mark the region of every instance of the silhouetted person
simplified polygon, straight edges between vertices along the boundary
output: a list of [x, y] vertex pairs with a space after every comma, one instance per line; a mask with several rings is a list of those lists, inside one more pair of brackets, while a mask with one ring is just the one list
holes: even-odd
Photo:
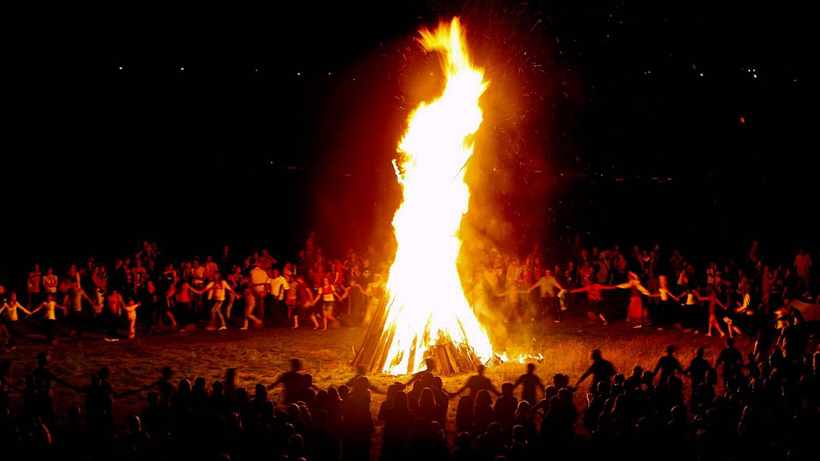
[[451, 398], [458, 395], [468, 388], [470, 389], [470, 396], [473, 401], [476, 398], [478, 393], [482, 390], [492, 392], [497, 395], [501, 394], [493, 385], [491, 381], [486, 377], [484, 376], [485, 368], [482, 364], [477, 367], [477, 374], [470, 377], [464, 385], [458, 390], [455, 392], [449, 394]]
[[675, 375], [676, 371], [683, 373], [684, 372], [678, 360], [673, 356], [674, 352], [674, 346], [671, 345], [666, 348], [666, 354], [660, 358], [653, 372], [653, 375], [658, 376], [658, 372], [660, 371], [660, 383], [666, 383], [669, 377]]
[[291, 370], [282, 374], [274, 383], [267, 387], [269, 391], [280, 384], [284, 384], [284, 394], [283, 403], [287, 404], [294, 402], [295, 393], [302, 387], [303, 381], [301, 369], [301, 362], [297, 359], [292, 359], [290, 362]]
[[520, 376], [513, 386], [517, 388], [520, 385], [522, 385], [522, 395], [521, 399], [527, 401], [532, 405], [534, 405], [538, 402], [537, 397], [537, 390], [544, 391], [544, 387], [539, 377], [534, 373], [536, 364], [530, 363], [526, 367], [526, 373]]
[[611, 384], [611, 379], [616, 373], [614, 366], [608, 361], [603, 359], [600, 350], [596, 349], [591, 352], [591, 359], [593, 362], [587, 371], [579, 378], [574, 387], [577, 388], [588, 376], [592, 375], [593, 378], [589, 393], [593, 393], [597, 392], [597, 385], [601, 382], [606, 382], [607, 384]]
[[714, 369], [708, 360], [704, 359], [704, 349], [700, 346], [696, 351], [696, 356], [691, 361], [684, 373], [689, 375], [691, 383], [691, 387], [693, 394], [701, 383], [705, 382], [707, 372]]

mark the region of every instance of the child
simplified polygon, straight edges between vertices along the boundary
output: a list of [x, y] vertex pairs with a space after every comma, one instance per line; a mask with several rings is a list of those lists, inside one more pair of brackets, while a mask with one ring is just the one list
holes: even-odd
[[135, 303], [133, 298], [129, 297], [128, 302], [124, 308], [126, 315], [128, 323], [128, 339], [134, 339], [135, 335], [135, 328], [137, 316], [136, 312], [137, 308], [142, 304], [140, 303]]

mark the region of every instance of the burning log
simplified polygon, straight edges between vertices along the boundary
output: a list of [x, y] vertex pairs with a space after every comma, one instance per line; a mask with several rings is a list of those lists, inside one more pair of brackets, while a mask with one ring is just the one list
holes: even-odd
[[[354, 350], [355, 356], [351, 364], [354, 367], [363, 366], [367, 373], [381, 373], [385, 367], [388, 356], [389, 351], [395, 336], [395, 328], [386, 327], [388, 301], [384, 299], [380, 304], [366, 332], [361, 346], [358, 350]], [[436, 344], [423, 351], [411, 350], [412, 354], [423, 354], [424, 359], [433, 358], [435, 363], [435, 372], [449, 374], [475, 372], [481, 361], [471, 347], [465, 345], [458, 347], [447, 338], [441, 338]], [[407, 374], [418, 370], [406, 370]]]

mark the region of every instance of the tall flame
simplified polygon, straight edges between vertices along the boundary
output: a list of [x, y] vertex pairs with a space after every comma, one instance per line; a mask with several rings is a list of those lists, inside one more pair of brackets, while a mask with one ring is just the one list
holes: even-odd
[[397, 253], [389, 274], [387, 286], [390, 298], [387, 305], [385, 332], [394, 332], [383, 371], [392, 374], [411, 373], [422, 368], [425, 352], [440, 341], [449, 341], [458, 349], [469, 347], [483, 363], [492, 359], [493, 349], [486, 332], [479, 323], [464, 294], [456, 264], [461, 245], [459, 231], [463, 215], [468, 211], [469, 188], [464, 181], [465, 170], [473, 151], [473, 135], [482, 123], [482, 111], [479, 105], [479, 99], [487, 87], [482, 70], [473, 66], [469, 60], [462, 27], [456, 17], [450, 25], [443, 23], [433, 32], [422, 28], [420, 41], [426, 50], [440, 52], [446, 86], [440, 98], [430, 103], [422, 103], [409, 117], [407, 130], [398, 148], [402, 158], [394, 163], [398, 180], [403, 189], [403, 202], [394, 215], [393, 224], [398, 245]]

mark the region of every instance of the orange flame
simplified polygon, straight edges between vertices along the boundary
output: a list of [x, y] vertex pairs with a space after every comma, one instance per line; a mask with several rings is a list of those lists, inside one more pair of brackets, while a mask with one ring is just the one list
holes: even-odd
[[479, 105], [479, 99], [487, 87], [482, 70], [473, 66], [469, 60], [462, 28], [457, 17], [450, 24], [442, 24], [433, 32], [422, 28], [420, 41], [426, 50], [440, 52], [446, 85], [440, 98], [430, 103], [422, 103], [409, 117], [407, 130], [398, 147], [402, 159], [393, 163], [403, 192], [403, 202], [394, 215], [393, 225], [398, 245], [397, 253], [389, 274], [387, 286], [390, 297], [387, 306], [385, 333], [394, 332], [383, 371], [390, 374], [411, 373], [422, 368], [425, 353], [440, 340], [450, 341], [457, 348], [470, 347], [482, 363], [493, 359], [493, 349], [487, 334], [478, 321], [464, 294], [455, 262], [462, 244], [459, 234], [462, 217], [468, 210], [469, 188], [464, 181], [465, 170], [473, 151], [473, 135], [482, 123], [482, 111]]

